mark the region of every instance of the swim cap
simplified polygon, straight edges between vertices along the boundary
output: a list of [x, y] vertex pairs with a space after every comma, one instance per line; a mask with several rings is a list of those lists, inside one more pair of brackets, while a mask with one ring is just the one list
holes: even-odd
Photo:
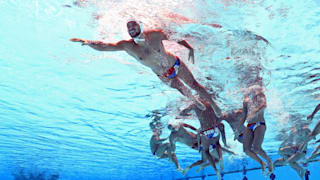
[[154, 123], [155, 122], [151, 122], [150, 121], [149, 126], [151, 129], [155, 129], [156, 127]]
[[143, 34], [144, 29], [143, 27], [143, 23], [140, 21], [138, 21], [134, 19], [129, 19], [127, 22], [127, 23], [132, 22], [134, 22], [138, 24], [140, 28], [140, 31], [139, 36], [138, 34], [135, 38], [134, 36], [133, 39], [136, 43], [143, 42], [145, 41], [145, 39], [142, 34]]

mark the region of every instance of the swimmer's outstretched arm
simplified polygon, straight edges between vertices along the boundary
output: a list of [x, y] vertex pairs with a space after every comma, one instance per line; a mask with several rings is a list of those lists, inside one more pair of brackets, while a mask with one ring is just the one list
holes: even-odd
[[192, 109], [193, 111], [193, 109], [195, 106], [195, 104], [193, 104], [191, 105], [180, 112], [180, 116], [189, 116], [190, 114], [189, 113]]
[[183, 126], [191, 129], [195, 131], [199, 130], [194, 127], [188, 124], [185, 124], [184, 122]]
[[101, 51], [118, 51], [125, 50], [126, 48], [130, 43], [130, 41], [124, 40], [114, 43], [105, 43], [101, 41], [86, 40], [84, 39], [77, 38], [73, 38], [69, 40], [73, 42], [81, 42], [83, 46], [84, 45], [87, 45], [96, 50]]
[[[187, 48], [188, 50], [189, 48], [189, 61], [190, 59], [193, 64], [194, 62], [194, 50], [192, 46], [185, 40], [179, 40], [181, 41], [177, 41], [177, 43]], [[160, 39], [163, 40], [169, 40], [168, 36], [162, 31], [160, 30], [156, 30], [152, 32], [157, 33], [159, 33], [156, 35], [160, 36]]]
[[312, 114], [307, 117], [307, 118], [312, 120], [314, 116], [320, 109], [320, 104], [318, 104], [312, 113]]

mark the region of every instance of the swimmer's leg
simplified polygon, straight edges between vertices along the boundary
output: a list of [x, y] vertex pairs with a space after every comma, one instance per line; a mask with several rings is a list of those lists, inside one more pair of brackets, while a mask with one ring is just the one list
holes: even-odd
[[280, 158], [278, 159], [273, 162], [273, 166], [275, 167], [277, 165], [282, 165], [282, 166], [287, 164], [286, 160], [284, 158]]
[[212, 97], [207, 91], [204, 86], [203, 86], [196, 80], [191, 72], [185, 64], [181, 60], [181, 64], [179, 68], [179, 72], [177, 77], [181, 79], [190, 87], [196, 91], [200, 96], [202, 98], [208, 101], [209, 101], [217, 116], [220, 117], [221, 115], [221, 110], [213, 100]]
[[268, 164], [269, 173], [271, 174], [273, 171], [273, 164], [270, 158], [269, 157], [262, 148], [262, 142], [263, 142], [266, 129], [266, 127], [265, 125], [261, 125], [255, 129], [254, 132], [253, 147], [253, 151], [258, 154], [264, 159], [267, 160]]
[[183, 172], [184, 175], [191, 169], [194, 167], [195, 167], [204, 163], [205, 161], [206, 163], [206, 159], [203, 153], [203, 152], [202, 150], [201, 155], [202, 159], [195, 162], [191, 165], [185, 168], [185, 170]]
[[304, 169], [300, 166], [298, 166], [300, 165], [296, 162], [305, 156], [306, 155], [302, 152], [298, 152], [294, 154], [288, 159], [288, 161], [289, 165], [297, 172], [301, 179], [303, 179], [305, 174], [306, 170]]
[[182, 170], [179, 164], [176, 156], [174, 152], [171, 151], [171, 147], [169, 143], [164, 143], [166, 144], [161, 144], [157, 151], [155, 153], [156, 156], [162, 159], [165, 158], [167, 158], [174, 163], [177, 168], [177, 170], [181, 171]]
[[170, 80], [169, 80], [165, 78], [157, 76], [161, 79], [161, 80], [167, 84], [172, 88], [176, 89], [183, 95], [187, 97], [192, 100], [196, 104], [199, 109], [205, 110], [205, 106], [195, 97], [192, 94], [192, 93], [189, 88], [184, 85], [178, 78], [174, 78]]
[[301, 179], [302, 180], [304, 179], [304, 177], [306, 170], [299, 166], [300, 165], [296, 162], [291, 161], [290, 163], [289, 161], [289, 164], [298, 174]]
[[209, 151], [209, 146], [214, 143], [211, 142], [214, 140], [210, 140], [208, 139], [204, 136], [202, 136], [201, 141], [202, 143], [203, 141], [204, 153], [205, 157], [206, 157], [212, 166], [215, 171], [217, 176], [219, 180], [221, 179], [221, 175], [215, 164], [215, 160], [214, 159], [211, 155]]
[[261, 165], [262, 173], [263, 175], [265, 171], [265, 166], [266, 166], [264, 162], [258, 157], [256, 153], [254, 153], [251, 149], [253, 143], [254, 135], [254, 134], [247, 126], [246, 129], [244, 133], [243, 145], [243, 149], [246, 154], [250, 157], [255, 160]]
[[320, 152], [318, 152], [320, 148], [320, 145], [318, 145], [314, 150], [310, 156], [307, 160], [308, 162], [320, 156]]

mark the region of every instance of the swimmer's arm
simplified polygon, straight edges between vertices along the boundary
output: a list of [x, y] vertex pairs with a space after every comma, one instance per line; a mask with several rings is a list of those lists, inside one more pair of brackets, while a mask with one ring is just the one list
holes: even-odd
[[83, 46], [84, 45], [87, 45], [96, 50], [101, 51], [118, 51], [125, 50], [128, 45], [129, 45], [129, 41], [124, 40], [114, 43], [107, 43], [100, 41], [87, 40], [75, 38], [69, 40], [76, 42], [81, 42]]
[[314, 142], [315, 143], [319, 143], [320, 141], [320, 139]]
[[169, 138], [163, 138], [158, 140], [159, 141], [161, 141], [162, 142], [167, 140]]
[[185, 40], [181, 40], [183, 41], [178, 41], [177, 43], [189, 49], [189, 61], [191, 58], [191, 62], [194, 64], [194, 50], [190, 44]]
[[174, 153], [175, 152], [176, 146], [175, 147], [175, 142], [172, 136], [169, 136], [169, 140], [171, 149]]
[[247, 119], [251, 119], [257, 116], [260, 112], [266, 108], [266, 102], [265, 95], [262, 99], [261, 97], [261, 102], [259, 103], [260, 105], [250, 113], [247, 117]]
[[[241, 132], [240, 133], [241, 128], [240, 130], [241, 125], [243, 125], [247, 118], [248, 106], [246, 98], [245, 100], [243, 103], [243, 116], [244, 117], [240, 118], [237, 128], [235, 130], [234, 135], [235, 133], [234, 140], [236, 140], [237, 139]], [[245, 97], [247, 98], [249, 97]]]
[[251, 31], [246, 31], [249, 32], [251, 34], [253, 34], [255, 38], [255, 40], [261, 40], [265, 42], [265, 43], [269, 45], [271, 43], [263, 37], [256, 34]]
[[[191, 58], [191, 62], [194, 63], [194, 50], [192, 46], [185, 40], [179, 40], [181, 41], [177, 41], [177, 43], [189, 49], [189, 61]], [[154, 33], [158, 33], [158, 37], [159, 36], [161, 40], [169, 40], [168, 36], [162, 31], [161, 30], [157, 31], [155, 29]]]
[[225, 147], [229, 147], [228, 146], [226, 141], [225, 130], [224, 126], [221, 122], [218, 126], [219, 131], [221, 132], [222, 138], [223, 143]]
[[193, 47], [185, 40], [180, 40], [182, 41], [178, 41], [177, 43], [187, 48], [188, 48], [188, 49], [193, 51]]
[[[179, 40], [181, 41], [177, 41], [177, 43], [189, 49], [189, 50], [193, 50], [193, 47], [185, 40]], [[169, 40], [168, 36], [162, 31], [158, 30], [160, 31], [153, 31], [159, 33], [158, 35], [159, 35], [161, 40]]]
[[229, 114], [227, 112], [223, 112], [219, 118], [219, 122], [222, 122], [220, 121], [225, 120], [229, 118]]
[[240, 118], [240, 121], [238, 125], [237, 130], [241, 128], [239, 127], [244, 124], [245, 120], [247, 119], [248, 113], [248, 104], [245, 100], [245, 102], [243, 102], [243, 118]]
[[192, 111], [195, 106], [195, 104], [193, 104], [191, 105], [180, 112], [180, 116], [189, 116], [190, 115], [189, 111], [190, 113], [191, 109]]
[[312, 114], [308, 116], [308, 119], [313, 119], [314, 115], [320, 110], [320, 104], [317, 105], [317, 106], [312, 113]]
[[162, 139], [158, 137], [155, 138], [156, 141], [155, 142], [156, 144], [160, 144], [164, 141], [168, 139], [168, 137], [166, 138], [162, 138]]
[[247, 116], [247, 119], [251, 119], [257, 116], [260, 112], [261, 111], [265, 108], [266, 108], [266, 105], [261, 105], [256, 109], [251, 113], [251, 114]]
[[158, 139], [156, 142], [156, 144], [162, 144], [164, 140], [165, 142], [167, 139], [168, 138], [164, 138], [162, 139]]
[[120, 51], [125, 50], [125, 47], [128, 46], [128, 41], [123, 41], [125, 40], [121, 41], [120, 41], [116, 43], [106, 43], [99, 41], [89, 41], [88, 45], [92, 48], [99, 51]]
[[185, 124], [184, 122], [183, 126], [191, 129], [195, 131], [196, 131], [198, 130], [194, 127], [188, 124]]

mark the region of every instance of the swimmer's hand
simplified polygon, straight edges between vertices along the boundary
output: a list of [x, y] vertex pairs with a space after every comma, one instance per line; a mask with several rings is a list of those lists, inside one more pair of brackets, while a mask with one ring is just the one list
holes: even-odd
[[192, 116], [192, 113], [181, 113], [178, 115], [183, 116]]
[[190, 49], [189, 54], [189, 59], [188, 60], [192, 62], [194, 65], [194, 50], [192, 49]]
[[83, 47], [83, 45], [88, 45], [89, 43], [89, 41], [87, 40], [82, 39], [78, 38], [74, 38], [70, 39], [70, 41], [75, 42], [81, 42]]
[[182, 174], [184, 170], [180, 167], [178, 167], [177, 170], [178, 172], [182, 172]]
[[307, 115], [307, 120], [312, 120], [313, 118], [312, 114], [311, 116], [310, 114], [308, 117]]

